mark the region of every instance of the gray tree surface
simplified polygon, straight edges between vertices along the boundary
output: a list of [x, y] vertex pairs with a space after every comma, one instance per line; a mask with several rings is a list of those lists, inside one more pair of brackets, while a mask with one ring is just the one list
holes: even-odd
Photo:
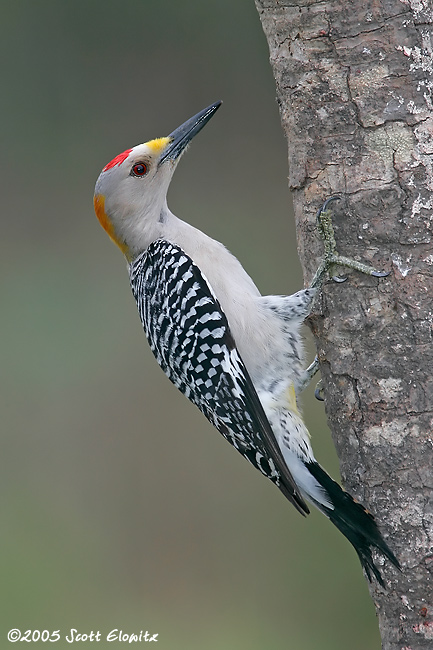
[[339, 193], [343, 200], [333, 205], [338, 252], [392, 272], [386, 279], [374, 279], [352, 271], [344, 284], [327, 283], [310, 320], [321, 364], [328, 419], [340, 459], [344, 486], [373, 512], [389, 544], [403, 565], [401, 574], [385, 561], [382, 568], [387, 590], [373, 582], [369, 589], [377, 609], [384, 650], [414, 650], [433, 647], [433, 378], [433, 196], [433, 81], [432, 4], [428, 0], [326, 1], [255, 0], [268, 42], [283, 127], [288, 141], [290, 174], [288, 182], [293, 193], [299, 252], [307, 285], [324, 251], [315, 226], [315, 213], [325, 198]]

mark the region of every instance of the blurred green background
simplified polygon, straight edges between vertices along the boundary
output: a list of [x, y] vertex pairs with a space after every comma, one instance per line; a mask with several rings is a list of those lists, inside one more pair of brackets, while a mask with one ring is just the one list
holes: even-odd
[[[102, 166], [123, 149], [169, 132], [199, 110], [221, 97], [225, 104], [184, 156], [169, 193], [171, 210], [226, 244], [241, 259], [264, 293], [289, 293], [302, 287], [287, 185], [286, 145], [280, 126], [266, 41], [252, 0], [83, 1], [22, 0], [1, 3], [0, 45], [3, 86], [0, 123], [2, 144], [1, 323], [1, 580], [1, 647], [9, 647], [5, 633], [11, 628], [110, 632], [112, 628], [159, 633], [159, 647], [169, 650], [343, 649], [372, 650], [380, 648], [375, 616], [355, 553], [324, 517], [315, 512], [304, 521], [273, 486], [241, 458], [165, 378], [150, 354], [130, 292], [124, 260], [100, 227], [92, 211], [92, 188]], [[308, 391], [303, 407], [319, 460], [337, 477], [339, 470], [322, 407]], [[97, 647], [121, 647], [101, 641]], [[53, 647], [71, 647], [65, 640]]]

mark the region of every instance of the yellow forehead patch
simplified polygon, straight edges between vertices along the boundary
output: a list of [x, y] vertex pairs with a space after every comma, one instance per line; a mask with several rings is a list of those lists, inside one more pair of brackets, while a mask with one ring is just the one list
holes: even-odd
[[160, 137], [162, 138], [157, 138], [145, 143], [146, 145], [153, 153], [158, 154], [162, 152], [165, 148], [172, 140], [172, 138], [168, 137]]
[[126, 255], [128, 254], [128, 248], [125, 242], [119, 240], [116, 235], [112, 224], [108, 216], [105, 211], [105, 197], [101, 194], [96, 194], [94, 197], [94, 207], [96, 215], [100, 223], [103, 228], [107, 233], [113, 242], [119, 247], [122, 252]]

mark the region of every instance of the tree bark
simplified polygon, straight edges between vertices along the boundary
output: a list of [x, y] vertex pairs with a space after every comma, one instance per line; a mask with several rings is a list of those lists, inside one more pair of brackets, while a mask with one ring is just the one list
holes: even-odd
[[339, 193], [343, 200], [332, 204], [338, 252], [392, 272], [387, 279], [374, 279], [352, 271], [344, 284], [327, 283], [310, 319], [317, 346], [325, 388], [326, 410], [341, 464], [342, 479], [346, 488], [372, 511], [388, 543], [402, 564], [401, 574], [385, 561], [382, 568], [387, 587], [386, 591], [373, 581], [369, 589], [376, 605], [384, 650], [415, 650], [433, 647], [433, 269], [433, 45], [432, 32], [433, 8], [430, 0], [323, 0], [255, 0], [269, 45], [282, 121], [289, 147], [289, 182], [293, 195], [299, 252], [307, 285], [324, 252], [315, 225], [315, 214], [325, 198]]

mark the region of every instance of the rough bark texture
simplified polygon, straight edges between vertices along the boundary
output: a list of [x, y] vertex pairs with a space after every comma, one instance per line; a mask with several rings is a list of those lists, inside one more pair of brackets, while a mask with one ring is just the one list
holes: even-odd
[[381, 567], [388, 587], [386, 592], [375, 583], [369, 588], [377, 608], [384, 650], [414, 650], [433, 647], [433, 275], [433, 92], [432, 3], [428, 0], [327, 0], [320, 2], [280, 0], [255, 0], [269, 45], [283, 125], [289, 144], [290, 187], [293, 191], [299, 250], [307, 284], [311, 279], [323, 251], [315, 226], [315, 212], [325, 198], [338, 192], [344, 199], [334, 205], [336, 238], [340, 253], [370, 263], [379, 269], [392, 270], [389, 278], [377, 280], [352, 271], [346, 284], [327, 283], [311, 320], [324, 378], [327, 414], [341, 463], [344, 485], [374, 513], [386, 539], [404, 567], [401, 575], [387, 562]]

